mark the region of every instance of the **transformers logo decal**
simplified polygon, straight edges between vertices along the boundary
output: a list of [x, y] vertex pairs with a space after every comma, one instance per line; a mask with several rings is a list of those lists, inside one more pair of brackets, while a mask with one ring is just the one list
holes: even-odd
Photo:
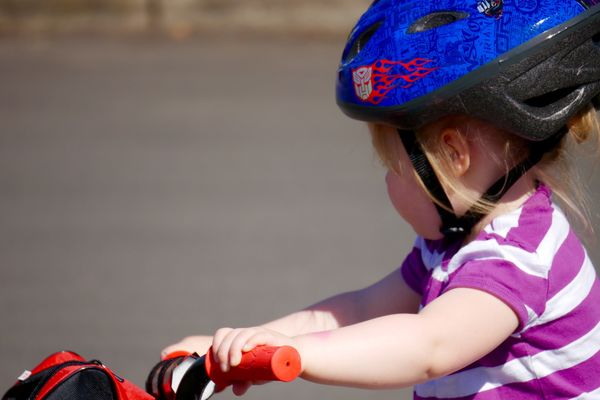
[[477, 10], [481, 13], [489, 17], [493, 17], [498, 19], [502, 16], [503, 12], [503, 0], [482, 0], [477, 2]]
[[360, 100], [376, 105], [386, 98], [386, 95], [392, 90], [398, 87], [406, 89], [438, 68], [436, 67], [427, 67], [433, 60], [421, 58], [416, 58], [408, 62], [383, 60], [379, 60], [371, 65], [363, 66], [352, 70], [355, 93]]
[[367, 67], [361, 67], [357, 69], [352, 71], [353, 77], [354, 87], [357, 97], [364, 101], [368, 99], [372, 93], [372, 84], [371, 80], [372, 74], [372, 67], [371, 66]]

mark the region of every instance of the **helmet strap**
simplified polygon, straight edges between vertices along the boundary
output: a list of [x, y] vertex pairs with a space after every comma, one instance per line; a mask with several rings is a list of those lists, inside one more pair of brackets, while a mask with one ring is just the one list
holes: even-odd
[[466, 213], [459, 217], [455, 213], [447, 195], [417, 139], [414, 131], [398, 129], [398, 133], [415, 171], [431, 195], [435, 199], [434, 204], [442, 222], [440, 232], [447, 238], [461, 238], [467, 236], [473, 228], [487, 213], [481, 211], [481, 204], [496, 204], [520, 178], [542, 159], [543, 155], [556, 146], [568, 130], [564, 128], [553, 136], [543, 141], [533, 143], [528, 157], [509, 170], [509, 171], [490, 186], [478, 201], [473, 204]]
[[399, 136], [408, 155], [414, 169], [424, 185], [435, 200], [434, 204], [442, 222], [442, 226], [440, 230], [445, 236], [459, 235], [467, 228], [463, 226], [463, 222], [455, 214], [451, 203], [422, 148], [421, 144], [417, 140], [415, 132], [411, 130], [404, 130], [398, 129]]

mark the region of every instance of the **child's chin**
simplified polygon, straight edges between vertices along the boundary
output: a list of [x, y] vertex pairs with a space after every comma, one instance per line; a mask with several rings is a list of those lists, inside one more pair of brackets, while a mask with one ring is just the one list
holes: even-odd
[[421, 236], [422, 237], [427, 240], [438, 240], [443, 238], [443, 234], [439, 231], [439, 227], [438, 229], [418, 229], [414, 227], [413, 228], [413, 229], [417, 235]]

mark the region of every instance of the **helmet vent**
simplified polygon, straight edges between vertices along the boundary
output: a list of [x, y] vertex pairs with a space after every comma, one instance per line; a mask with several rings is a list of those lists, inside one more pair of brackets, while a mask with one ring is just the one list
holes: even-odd
[[597, 35], [592, 36], [592, 43], [595, 45], [600, 47], [600, 33], [596, 34]]
[[346, 53], [343, 57], [342, 61], [345, 63], [349, 62], [357, 56], [370, 40], [374, 34], [378, 31], [381, 26], [383, 21], [378, 21], [362, 32], [360, 34], [354, 41]]
[[544, 108], [553, 104], [565, 98], [575, 91], [580, 87], [578, 86], [570, 86], [572, 87], [563, 88], [538, 96], [525, 100], [524, 99], [524, 103], [529, 106], [539, 108]]
[[444, 11], [442, 12], [435, 12], [420, 18], [410, 25], [406, 33], [412, 34], [426, 31], [450, 24], [469, 17], [469, 14], [465, 12]]

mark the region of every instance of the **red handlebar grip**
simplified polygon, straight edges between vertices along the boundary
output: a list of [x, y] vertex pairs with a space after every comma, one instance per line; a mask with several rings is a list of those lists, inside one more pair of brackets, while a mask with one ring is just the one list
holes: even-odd
[[179, 351], [176, 351], [169, 353], [162, 358], [162, 360], [168, 360], [179, 357], [186, 357], [190, 355], [191, 355], [191, 353], [186, 351], [181, 350], [177, 350]]
[[243, 354], [240, 365], [232, 368], [227, 372], [223, 372], [220, 367], [215, 361], [212, 351], [212, 348], [208, 351], [205, 362], [206, 370], [209, 377], [218, 387], [225, 387], [236, 381], [279, 381], [288, 382], [293, 380], [298, 377], [301, 371], [301, 363], [300, 356], [297, 350], [289, 346], [276, 347], [268, 346], [259, 346], [248, 352]]

